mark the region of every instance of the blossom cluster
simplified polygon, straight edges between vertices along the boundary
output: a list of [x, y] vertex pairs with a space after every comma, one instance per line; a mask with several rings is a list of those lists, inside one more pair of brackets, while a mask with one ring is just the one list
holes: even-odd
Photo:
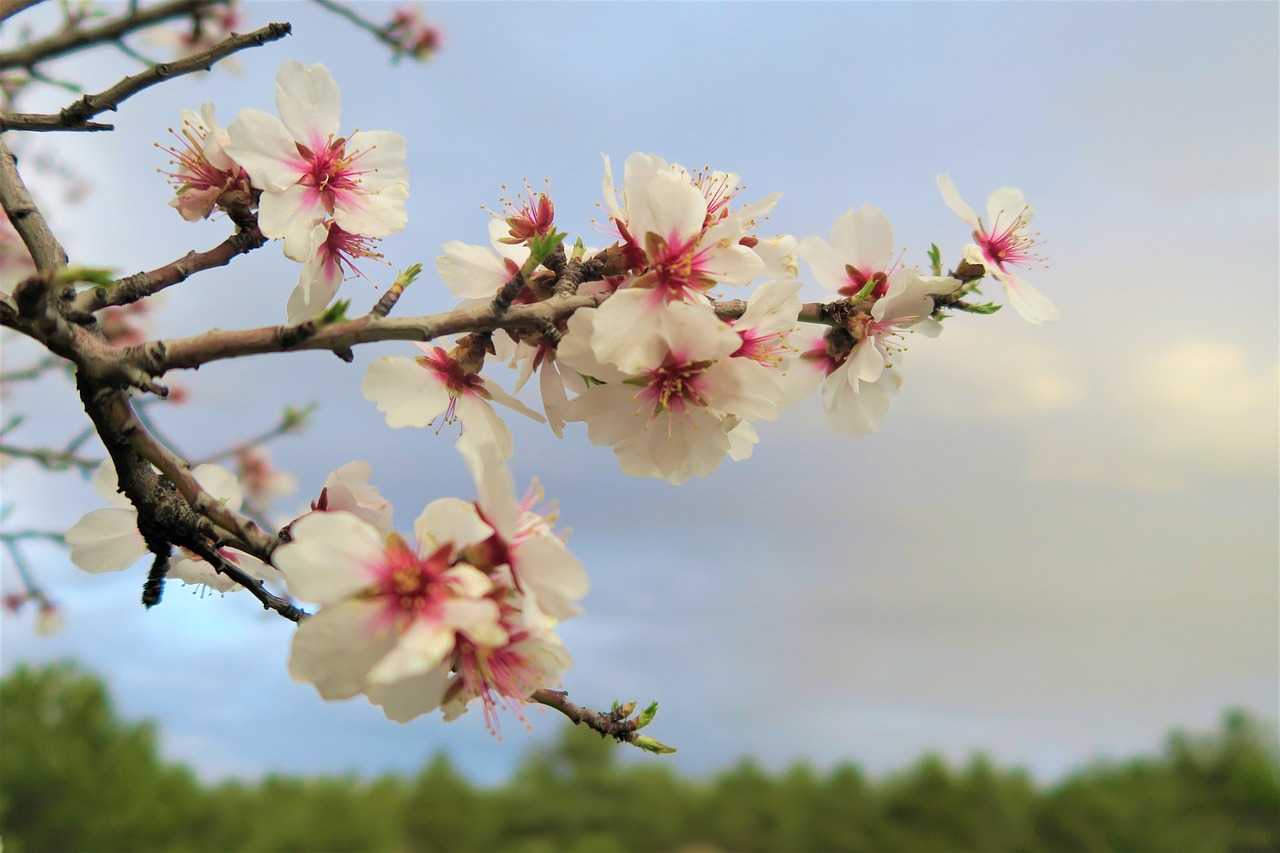
[[[602, 254], [577, 243], [571, 257], [580, 264], [608, 257], [576, 291], [605, 296], [601, 306], [577, 311], [551, 334], [527, 330], [497, 332], [491, 346], [521, 370], [516, 391], [537, 371], [546, 420], [559, 437], [567, 422], [585, 422], [591, 443], [612, 448], [624, 472], [678, 482], [712, 473], [725, 458], [745, 459], [758, 439], [753, 423], [770, 419], [820, 386], [829, 421], [839, 431], [860, 436], [877, 430], [902, 380], [896, 366], [910, 333], [937, 336], [946, 307], [962, 307], [987, 273], [1003, 284], [1015, 309], [1033, 323], [1057, 316], [1050, 303], [1014, 274], [1014, 268], [1033, 264], [1035, 237], [1026, 230], [1033, 212], [1016, 189], [1004, 188], [991, 195], [988, 227], [957, 195], [947, 175], [938, 177], [945, 199], [973, 230], [974, 243], [963, 249], [963, 276], [903, 265], [895, 255], [892, 226], [883, 212], [868, 204], [837, 217], [828, 239], [755, 233], [780, 194], [743, 204], [738, 174], [690, 169], [638, 152], [627, 159], [619, 189], [606, 156], [602, 194], [614, 244]], [[415, 359], [389, 355], [372, 364], [362, 388], [394, 428], [454, 421], [511, 452], [510, 432], [492, 409], [491, 400], [542, 421], [481, 374], [486, 350], [472, 335], [450, 351], [434, 345]], [[490, 246], [446, 243], [436, 269], [453, 295], [472, 303], [490, 301], [519, 275], [526, 281], [514, 301], [533, 304], [556, 297], [551, 269], [525, 276], [535, 242], [554, 234], [554, 205], [548, 195], [529, 190], [490, 222]], [[819, 284], [836, 295], [802, 328], [798, 260], [806, 261]], [[750, 286], [742, 313], [722, 312], [716, 296]]]
[[207, 217], [216, 207], [257, 206], [259, 230], [269, 239], [283, 239], [284, 255], [304, 265], [299, 280], [286, 305], [290, 324], [314, 319], [332, 301], [345, 277], [357, 273], [354, 263], [357, 258], [381, 259], [375, 247], [380, 238], [402, 231], [407, 222], [408, 177], [404, 136], [388, 131], [357, 131], [347, 136], [340, 135], [340, 92], [328, 69], [319, 64], [306, 67], [292, 60], [281, 67], [276, 80], [277, 117], [260, 110], [245, 109], [224, 129], [218, 124], [213, 104], [204, 104], [200, 115], [186, 110], [178, 147], [165, 149], [173, 156], [171, 179], [178, 191], [171, 203], [189, 222]]
[[[993, 312], [998, 306], [971, 301], [986, 277], [999, 282], [1016, 311], [1033, 324], [1057, 318], [1056, 309], [1017, 273], [1040, 262], [1030, 206], [1014, 187], [992, 192], [984, 220], [962, 199], [948, 175], [937, 177], [943, 199], [970, 229], [973, 240], [947, 275], [935, 245], [928, 268], [904, 264], [887, 215], [868, 203], [837, 216], [827, 237], [759, 233], [781, 194], [747, 201], [737, 173], [684, 167], [638, 151], [625, 161], [620, 187], [606, 155], [602, 185], [608, 248], [596, 250], [557, 231], [551, 193], [526, 187], [489, 223], [489, 245], [446, 242], [435, 268], [452, 295], [470, 305], [535, 305], [575, 294], [595, 296], [595, 304], [543, 325], [518, 325], [420, 345], [416, 356], [388, 355], [369, 366], [361, 388], [394, 429], [461, 422], [458, 448], [475, 480], [478, 499], [439, 498], [426, 505], [414, 522], [412, 540], [394, 531], [391, 505], [368, 483], [369, 465], [354, 461], [332, 473], [309, 510], [286, 521], [270, 565], [229, 547], [219, 553], [253, 578], [276, 585], [319, 609], [298, 626], [289, 671], [329, 700], [363, 695], [401, 722], [438, 708], [451, 720], [478, 699], [493, 730], [499, 706], [517, 710], [542, 688], [556, 685], [573, 662], [553, 629], [577, 613], [588, 586], [585, 569], [554, 532], [554, 516], [539, 511], [537, 492], [518, 500], [506, 463], [515, 450], [512, 435], [493, 402], [548, 425], [559, 438], [570, 423], [584, 423], [591, 443], [611, 448], [624, 472], [681, 483], [753, 454], [757, 426], [819, 389], [828, 420], [841, 432], [863, 436], [878, 429], [901, 382], [900, 364], [909, 334], [937, 336], [949, 311]], [[278, 117], [247, 108], [224, 130], [210, 104], [185, 115], [170, 177], [179, 190], [171, 205], [187, 220], [256, 208], [258, 228], [304, 268], [286, 308], [290, 323], [305, 323], [324, 311], [359, 258], [379, 258], [376, 242], [405, 228], [408, 185], [403, 136], [388, 132], [339, 133], [340, 92], [324, 66], [288, 62], [275, 80]], [[96, 480], [112, 507], [88, 513], [67, 535], [75, 564], [90, 572], [122, 570], [147, 552], [132, 510], [112, 489], [116, 477], [107, 463]], [[238, 459], [251, 502], [289, 488], [261, 452], [245, 453]], [[482, 373], [491, 355], [517, 368], [516, 394], [537, 373], [543, 413], [536, 412]], [[233, 473], [205, 464], [192, 473], [208, 494], [235, 512], [244, 500]], [[170, 576], [224, 591], [235, 585], [195, 554], [175, 563]], [[802, 302], [801, 260], [827, 296], [819, 303]], [[409, 40], [419, 22], [406, 16], [387, 31]]]
[[491, 445], [464, 440], [458, 445], [475, 478], [479, 498], [472, 502], [443, 497], [428, 504], [415, 520], [412, 544], [390, 529], [390, 513], [376, 518], [336, 509], [332, 501], [288, 525], [288, 541], [273, 557], [291, 592], [321, 608], [298, 627], [288, 668], [295, 679], [313, 683], [324, 699], [345, 699], [363, 693], [391, 719], [403, 722], [440, 707], [446, 719], [454, 719], [475, 699], [481, 700], [490, 729], [497, 730], [496, 708], [518, 709], [539, 689], [556, 685], [573, 662], [553, 630], [558, 622], [580, 613], [577, 603], [588, 591], [585, 569], [554, 533], [554, 519], [538, 511], [539, 493], [516, 500], [510, 474]]

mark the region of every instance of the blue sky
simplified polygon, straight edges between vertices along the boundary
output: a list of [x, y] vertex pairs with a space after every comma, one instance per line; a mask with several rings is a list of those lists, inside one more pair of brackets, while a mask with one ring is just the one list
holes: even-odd
[[[916, 342], [902, 363], [905, 383], [879, 434], [859, 441], [831, 432], [815, 399], [765, 426], [755, 457], [679, 487], [625, 477], [608, 449], [515, 420], [517, 482], [541, 478], [594, 581], [584, 617], [563, 627], [577, 664], [565, 683], [577, 701], [661, 700], [655, 735], [680, 747], [676, 766], [703, 773], [751, 751], [770, 763], [856, 759], [881, 772], [931, 747], [957, 758], [979, 748], [1049, 778], [1092, 756], [1147, 750], [1170, 725], [1208, 726], [1232, 703], [1278, 717], [1277, 468], [1277, 7], [1271, 4], [433, 4], [427, 11], [445, 28], [445, 49], [429, 66], [390, 65], [374, 43], [307, 3], [250, 3], [250, 24], [292, 20], [290, 39], [240, 56], [244, 72], [181, 81], [137, 96], [113, 116], [117, 132], [22, 142], [89, 177], [94, 191], [80, 206], [64, 205], [56, 178], [33, 180], [74, 260], [133, 272], [222, 240], [226, 221], [185, 224], [169, 209], [155, 149], [182, 108], [213, 100], [226, 123], [244, 106], [272, 110], [274, 72], [285, 59], [326, 63], [344, 92], [343, 126], [400, 131], [409, 138], [410, 228], [382, 245], [394, 268], [433, 259], [445, 241], [482, 242], [502, 185], [550, 179], [561, 227], [593, 243], [603, 151], [619, 162], [635, 149], [742, 174], [748, 198], [785, 193], [764, 231], [826, 235], [835, 216], [865, 202], [885, 210], [911, 263], [935, 240], [952, 258], [968, 235], [937, 194], [934, 175], [946, 170], [976, 208], [996, 186], [1019, 185], [1035, 208], [1051, 262], [1027, 277], [1062, 309], [1061, 322], [1032, 328], [1012, 313], [952, 319], [940, 339]], [[192, 761], [211, 777], [276, 770], [372, 772], [411, 767], [444, 746], [478, 779], [495, 779], [559, 724], [554, 714], [531, 714], [532, 734], [512, 719], [498, 744], [475, 716], [451, 725], [430, 717], [399, 727], [363, 701], [326, 704], [284, 672], [290, 628], [241, 595], [203, 597], [172, 585], [163, 606], [145, 614], [136, 603], [143, 570], [90, 578], [53, 547], [31, 551], [66, 612], [66, 630], [48, 639], [6, 615], [2, 665], [73, 655], [107, 676], [128, 714], [161, 719], [167, 755]], [[273, 446], [276, 460], [299, 475], [298, 505], [343, 461], [368, 459], [403, 528], [431, 498], [472, 493], [447, 431], [389, 430], [358, 389], [365, 364], [402, 346], [364, 347], [353, 366], [316, 353], [218, 364], [179, 378], [193, 399], [155, 416], [196, 457], [269, 425], [283, 404], [322, 403], [310, 433]], [[170, 292], [160, 314], [164, 336], [281, 322], [298, 269], [274, 245]], [[1, 472], [14, 527], [64, 528], [99, 503], [88, 485], [13, 462]], [[73, 435], [83, 420], [67, 381], [7, 396], [4, 409], [31, 413], [30, 435]], [[68, 60], [58, 71], [98, 89], [133, 68], [122, 57]], [[396, 310], [406, 315], [448, 309], [449, 295], [432, 272], [410, 289]], [[358, 280], [343, 288], [360, 310], [378, 295]], [[22, 364], [30, 350], [7, 342], [5, 364]], [[60, 106], [64, 96], [52, 90], [28, 108]], [[390, 7], [358, 4], [374, 20]]]

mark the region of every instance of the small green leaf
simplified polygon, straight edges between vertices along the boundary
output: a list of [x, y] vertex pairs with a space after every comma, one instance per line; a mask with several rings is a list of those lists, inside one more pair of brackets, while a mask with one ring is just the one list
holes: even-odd
[[58, 271], [54, 276], [54, 282], [61, 284], [87, 283], [99, 287], [106, 287], [112, 284], [115, 278], [115, 271], [110, 269], [75, 266], [69, 266]]
[[652, 738], [645, 736], [638, 736], [629, 742], [635, 746], [649, 752], [656, 754], [671, 754], [677, 752], [676, 748], [664, 744]]
[[957, 303], [951, 307], [971, 313], [982, 314], [986, 315], [993, 314], [1000, 310], [1003, 306], [993, 303]]
[[315, 319], [315, 321], [318, 327], [344, 321], [347, 319], [346, 313], [351, 303], [350, 299], [337, 301], [332, 305], [322, 314]]
[[940, 250], [936, 243], [933, 243], [928, 253], [932, 275], [937, 276], [942, 276], [942, 263]]
[[422, 263], [415, 263], [401, 272], [397, 278], [393, 286], [403, 289], [408, 287], [422, 272]]
[[642, 711], [637, 719], [636, 726], [637, 730], [641, 729], [650, 724], [656, 715], [658, 708], [658, 703], [654, 701]]
[[530, 256], [523, 268], [528, 276], [543, 262], [563, 241], [567, 237], [566, 233], [558, 232], [553, 229], [545, 235], [536, 235], [529, 240]]

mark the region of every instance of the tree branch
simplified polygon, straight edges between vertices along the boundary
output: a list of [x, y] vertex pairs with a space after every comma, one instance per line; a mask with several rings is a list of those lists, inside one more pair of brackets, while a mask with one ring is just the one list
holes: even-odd
[[173, 78], [198, 71], [209, 71], [217, 61], [237, 52], [283, 38], [291, 32], [291, 25], [286, 22], [269, 24], [251, 33], [232, 36], [210, 49], [176, 61], [157, 64], [138, 74], [127, 77], [102, 92], [83, 96], [56, 114], [0, 114], [0, 131], [15, 129], [35, 131], [83, 130], [111, 130], [114, 126], [87, 121], [105, 111], [115, 111], [122, 102], [147, 88]]
[[38, 270], [42, 272], [51, 272], [66, 265], [67, 261], [66, 253], [52, 233], [17, 171], [16, 159], [0, 136], [0, 204], [25, 244]]
[[4, 0], [2, 10], [0, 10], [0, 22], [7, 20], [28, 8], [37, 5], [44, 0]]
[[155, 341], [130, 348], [133, 362], [144, 371], [158, 377], [169, 370], [194, 368], [215, 361], [248, 355], [295, 350], [342, 350], [354, 345], [376, 341], [428, 341], [443, 335], [488, 331], [500, 328], [533, 327], [565, 318], [580, 308], [594, 307], [604, 300], [604, 295], [556, 297], [537, 304], [514, 306], [499, 319], [492, 304], [460, 308], [440, 314], [403, 318], [380, 317], [368, 315], [327, 325], [310, 332], [304, 326], [278, 326], [236, 331], [211, 331], [189, 338]]
[[109, 289], [93, 289], [78, 295], [74, 303], [75, 310], [85, 313], [92, 313], [106, 307], [129, 304], [157, 293], [166, 288], [184, 281], [193, 274], [208, 269], [227, 265], [235, 257], [261, 247], [267, 242], [255, 221], [247, 228], [243, 228], [212, 249], [204, 252], [190, 251], [182, 258], [150, 272], [140, 272], [119, 280]]
[[226, 4], [228, 0], [170, 0], [170, 2], [146, 8], [132, 10], [129, 14], [90, 28], [70, 28], [50, 37], [7, 51], [0, 52], [0, 70], [19, 68], [29, 69], [39, 63], [104, 42], [116, 41], [133, 32], [170, 19], [194, 15], [206, 8]]

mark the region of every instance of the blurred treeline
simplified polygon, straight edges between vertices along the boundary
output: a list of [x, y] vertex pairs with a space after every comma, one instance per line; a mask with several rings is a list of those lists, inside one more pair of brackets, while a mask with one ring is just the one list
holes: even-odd
[[1280, 764], [1273, 731], [1239, 711], [1226, 713], [1219, 732], [1203, 736], [1174, 733], [1160, 756], [1090, 766], [1049, 787], [1036, 786], [1024, 772], [997, 768], [980, 756], [958, 770], [929, 755], [896, 775], [872, 781], [851, 763], [820, 774], [802, 763], [774, 775], [747, 761], [708, 780], [682, 779], [658, 759], [620, 767], [617, 746], [568, 726], [556, 746], [529, 754], [506, 786], [474, 787], [440, 754], [415, 777], [387, 776], [372, 780], [270, 776], [257, 783], [201, 784], [188, 768], [158, 760], [155, 725], [126, 723], [117, 717], [101, 681], [66, 664], [42, 669], [20, 668], [0, 683], [0, 830], [5, 852], [129, 850], [268, 851], [411, 850], [510, 851], [1093, 850], [1145, 851], [1280, 850]]

